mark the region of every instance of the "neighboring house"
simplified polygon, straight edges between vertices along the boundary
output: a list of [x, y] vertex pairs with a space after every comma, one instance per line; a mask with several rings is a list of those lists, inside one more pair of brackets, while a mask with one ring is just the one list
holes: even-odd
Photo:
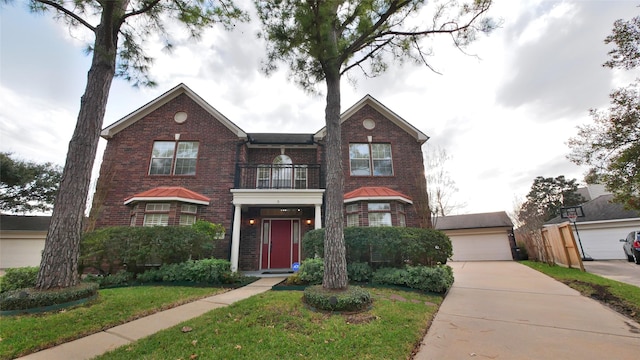
[[[95, 227], [116, 226], [189, 225], [199, 219], [222, 224], [226, 230], [225, 238], [219, 242], [215, 252], [217, 257], [230, 259], [234, 270], [254, 271], [259, 270], [290, 269], [293, 263], [301, 260], [301, 238], [309, 230], [322, 227], [323, 220], [325, 183], [325, 152], [326, 132], [324, 128], [313, 134], [256, 133], [245, 132], [184, 85], [180, 84], [149, 103], [104, 129], [101, 134], [107, 141], [93, 203], [91, 219]], [[420, 226], [420, 208], [425, 195], [422, 145], [428, 140], [427, 136], [373, 98], [367, 95], [341, 114], [343, 159], [345, 226]]]
[[0, 215], [0, 269], [33, 266], [39, 266], [41, 261], [41, 256], [44, 246], [50, 221], [50, 216]]
[[[574, 234], [576, 241], [580, 240], [581, 245], [585, 255], [596, 260], [627, 259], [622, 249], [622, 243], [618, 241], [625, 238], [629, 232], [640, 229], [640, 214], [632, 210], [625, 210], [622, 204], [612, 202], [613, 196], [611, 193], [606, 195], [601, 195], [583, 204], [582, 208], [585, 216], [577, 218], [576, 224], [577, 224], [578, 233], [576, 234], [574, 226]], [[544, 224], [559, 224], [570, 220], [557, 217]]]
[[515, 240], [513, 233], [513, 223], [505, 212], [494, 212], [490, 213], [482, 213], [439, 217], [435, 222], [435, 228], [447, 234], [451, 240], [453, 249], [452, 261], [482, 261], [511, 260], [518, 259]]

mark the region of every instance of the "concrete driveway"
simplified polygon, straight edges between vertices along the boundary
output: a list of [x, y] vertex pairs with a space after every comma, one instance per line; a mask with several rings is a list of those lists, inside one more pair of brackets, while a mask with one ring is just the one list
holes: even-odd
[[592, 299], [582, 296], [578, 292], [547, 276], [516, 262], [506, 261], [502, 262], [457, 262], [449, 263], [454, 270], [455, 282], [441, 306], [414, 359], [426, 360], [439, 359], [563, 359], [567, 360], [604, 359], [637, 359], [640, 352], [640, 325]]
[[640, 287], [640, 265], [624, 260], [599, 260], [597, 261], [584, 261], [583, 264], [587, 272], [618, 281], [633, 285]]

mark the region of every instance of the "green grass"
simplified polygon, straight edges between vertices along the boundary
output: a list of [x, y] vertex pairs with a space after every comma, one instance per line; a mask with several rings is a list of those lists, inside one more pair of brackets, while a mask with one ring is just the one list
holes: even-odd
[[0, 320], [0, 359], [9, 359], [30, 353], [75, 339], [169, 308], [204, 297], [225, 291], [218, 288], [207, 288], [168, 286], [141, 286], [99, 290], [99, 298], [86, 305], [62, 311], [41, 314], [12, 316], [3, 316]]
[[[424, 294], [390, 289], [370, 288], [374, 301], [373, 306], [367, 311], [355, 314], [329, 314], [310, 310], [301, 301], [302, 293], [293, 291], [270, 291], [236, 303], [228, 307], [216, 309], [206, 314], [99, 357], [98, 359], [287, 359], [295, 358], [318, 359], [408, 359], [423, 337], [442, 300], [442, 296]], [[183, 327], [187, 327], [191, 330], [183, 333]]]
[[[529, 261], [522, 261], [522, 263], [555, 279], [562, 282], [579, 291], [583, 295], [595, 298], [600, 301], [609, 305], [617, 311], [640, 322], [640, 287], [616, 281], [576, 269], [566, 268], [559, 266], [550, 266], [544, 263]], [[608, 298], [602, 290], [606, 291], [613, 296]]]

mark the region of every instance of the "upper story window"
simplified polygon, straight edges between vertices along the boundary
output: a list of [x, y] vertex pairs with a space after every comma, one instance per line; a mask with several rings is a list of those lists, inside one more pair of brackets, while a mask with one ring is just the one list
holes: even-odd
[[192, 141], [155, 141], [153, 147], [149, 172], [150, 175], [195, 175], [196, 171], [196, 162], [198, 154], [199, 143]]
[[391, 148], [391, 144], [369, 143], [353, 143], [349, 145], [350, 167], [351, 169], [350, 174], [353, 176], [392, 176], [393, 172]]

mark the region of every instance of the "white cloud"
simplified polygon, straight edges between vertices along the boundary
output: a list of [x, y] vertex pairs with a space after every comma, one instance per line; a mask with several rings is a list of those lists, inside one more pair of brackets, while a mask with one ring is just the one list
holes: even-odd
[[[629, 17], [637, 12], [636, 1], [604, 1], [502, 0], [495, 3], [489, 13], [502, 21], [502, 26], [488, 37], [482, 37], [467, 50], [476, 57], [464, 55], [442, 38], [433, 41], [434, 56], [428, 60], [442, 75], [438, 75], [423, 66], [393, 64], [385, 75], [370, 80], [357, 72], [349, 74], [356, 87], [343, 78], [342, 105], [343, 111], [368, 93], [432, 138], [429, 143], [442, 146], [452, 158], [448, 163], [448, 170], [459, 189], [455, 201], [469, 204], [462, 212], [511, 211], [513, 198], [526, 196], [535, 176], [563, 176], [581, 179], [584, 170], [566, 161], [566, 140], [574, 134], [576, 125], [589, 122], [588, 108], [608, 106], [608, 92], [638, 76], [602, 68], [608, 49], [603, 43], [615, 19]], [[150, 89], [134, 89], [119, 79], [113, 82], [104, 125], [110, 124], [182, 82], [247, 132], [314, 132], [324, 126], [325, 97], [309, 95], [288, 80], [285, 68], [268, 77], [259, 70], [265, 53], [264, 43], [254, 35], [260, 30], [256, 23], [238, 25], [231, 33], [214, 27], [197, 42], [185, 40], [182, 32], [174, 31], [176, 46], [172, 53], [164, 52], [162, 43], [150, 39], [145, 45], [156, 59], [151, 74], [160, 86]], [[82, 54], [81, 45], [63, 26], [45, 18], [35, 17], [18, 8], [3, 8], [1, 25], [0, 98], [1, 151], [13, 151], [22, 157], [62, 163], [75, 121], [90, 59]]]

